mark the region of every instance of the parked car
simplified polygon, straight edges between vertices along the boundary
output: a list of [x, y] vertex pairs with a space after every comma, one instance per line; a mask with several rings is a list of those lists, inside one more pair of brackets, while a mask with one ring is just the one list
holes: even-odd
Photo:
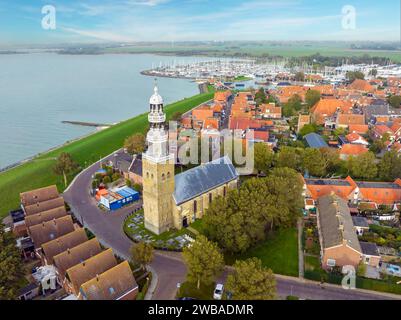
[[221, 300], [222, 298], [223, 293], [224, 289], [224, 288], [223, 284], [217, 284], [214, 291], [213, 298], [216, 300]]

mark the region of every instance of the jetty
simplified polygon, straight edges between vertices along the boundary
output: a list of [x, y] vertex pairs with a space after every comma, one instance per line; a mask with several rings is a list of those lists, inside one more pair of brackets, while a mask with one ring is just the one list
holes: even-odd
[[62, 121], [63, 124], [67, 124], [83, 126], [92, 127], [108, 127], [112, 126], [112, 124], [96, 123], [87, 122], [75, 121]]

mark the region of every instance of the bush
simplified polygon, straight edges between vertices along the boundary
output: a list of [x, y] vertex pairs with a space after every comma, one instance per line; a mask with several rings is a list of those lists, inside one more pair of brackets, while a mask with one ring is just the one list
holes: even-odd
[[112, 176], [112, 181], [114, 182], [120, 179], [121, 177], [122, 176], [118, 173], [114, 173]]
[[130, 179], [126, 179], [125, 182], [126, 186], [128, 187], [132, 187], [132, 183]]
[[143, 187], [141, 184], [133, 184], [132, 186], [134, 190], [139, 191], [137, 192], [142, 193]]
[[113, 180], [109, 177], [111, 176], [105, 176], [103, 180], [103, 183], [107, 184], [111, 182]]

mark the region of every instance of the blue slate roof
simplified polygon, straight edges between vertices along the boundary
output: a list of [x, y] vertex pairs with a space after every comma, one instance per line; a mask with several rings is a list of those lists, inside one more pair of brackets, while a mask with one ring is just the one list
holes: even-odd
[[323, 138], [319, 135], [315, 133], [310, 133], [304, 137], [306, 141], [310, 148], [327, 148], [328, 146], [328, 145]]
[[177, 205], [181, 204], [200, 195], [238, 178], [238, 174], [230, 159], [226, 155], [226, 157], [221, 158], [199, 166], [182, 173], [175, 176], [175, 190], [173, 196]]

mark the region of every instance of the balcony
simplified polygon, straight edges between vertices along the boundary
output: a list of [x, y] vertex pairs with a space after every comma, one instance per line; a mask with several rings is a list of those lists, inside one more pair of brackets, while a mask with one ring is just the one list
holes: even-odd
[[148, 114], [148, 121], [151, 123], [164, 123], [166, 120], [166, 115], [163, 113], [152, 113]]

